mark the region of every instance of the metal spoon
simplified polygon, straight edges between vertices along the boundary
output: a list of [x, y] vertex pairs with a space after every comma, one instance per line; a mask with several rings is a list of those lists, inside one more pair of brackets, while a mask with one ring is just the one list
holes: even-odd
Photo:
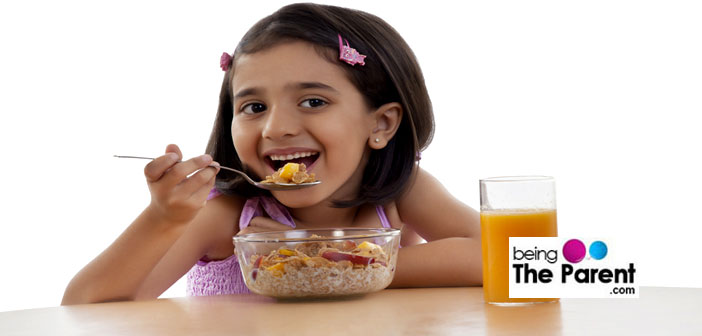
[[[317, 185], [321, 183], [321, 181], [317, 181], [297, 184], [293, 183], [270, 183], [256, 182], [243, 172], [232, 168], [221, 166], [219, 168], [237, 173], [241, 175], [247, 182], [261, 189], [282, 191], [287, 190], [293, 190], [305, 188]], [[114, 155], [114, 157], [121, 158], [142, 159], [151, 160], [155, 159], [150, 157], [132, 156]], [[213, 168], [215, 166], [209, 165]]]

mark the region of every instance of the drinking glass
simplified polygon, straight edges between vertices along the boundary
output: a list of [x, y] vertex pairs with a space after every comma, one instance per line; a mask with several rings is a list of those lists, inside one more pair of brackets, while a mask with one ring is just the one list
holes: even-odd
[[555, 301], [555, 298], [509, 298], [509, 237], [557, 237], [555, 178], [546, 176], [511, 176], [480, 179], [480, 212], [483, 267], [483, 279], [484, 297], [486, 302], [499, 304], [541, 302]]

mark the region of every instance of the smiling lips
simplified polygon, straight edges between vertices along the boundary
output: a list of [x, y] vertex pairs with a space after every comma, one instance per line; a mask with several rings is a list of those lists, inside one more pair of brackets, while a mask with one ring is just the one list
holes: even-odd
[[284, 153], [282, 152], [267, 155], [264, 159], [269, 166], [275, 171], [282, 167], [287, 163], [303, 163], [310, 169], [319, 157], [319, 152], [313, 151], [297, 151]]

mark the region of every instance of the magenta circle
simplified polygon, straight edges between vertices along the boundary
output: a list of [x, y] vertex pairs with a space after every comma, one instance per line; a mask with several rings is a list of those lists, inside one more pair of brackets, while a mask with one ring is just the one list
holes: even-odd
[[563, 247], [563, 255], [566, 260], [572, 263], [577, 263], [583, 260], [586, 254], [586, 249], [585, 244], [581, 241], [577, 239], [571, 239], [566, 242]]

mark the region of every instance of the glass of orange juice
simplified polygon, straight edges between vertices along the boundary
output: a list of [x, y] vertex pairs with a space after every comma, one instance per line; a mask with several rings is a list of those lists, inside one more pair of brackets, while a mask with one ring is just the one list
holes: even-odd
[[480, 180], [481, 229], [484, 297], [486, 302], [497, 304], [527, 303], [556, 301], [556, 298], [509, 298], [509, 237], [557, 237], [557, 230], [555, 184], [555, 178], [546, 176], [512, 176], [488, 178]]

